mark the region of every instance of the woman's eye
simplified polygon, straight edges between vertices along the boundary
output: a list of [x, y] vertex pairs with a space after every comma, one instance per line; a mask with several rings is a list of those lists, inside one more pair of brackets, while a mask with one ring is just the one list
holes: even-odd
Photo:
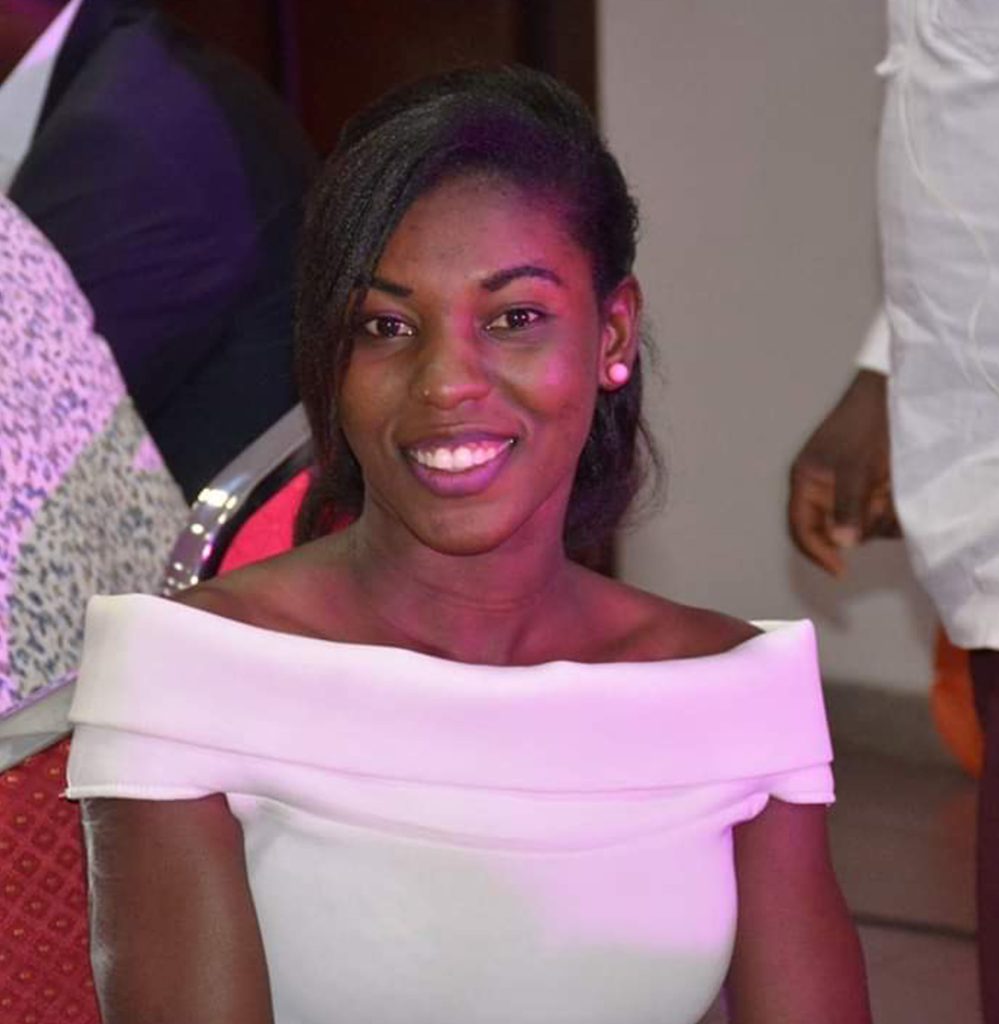
[[486, 330], [491, 332], [512, 331], [522, 330], [542, 320], [544, 315], [536, 310], [528, 308], [515, 308], [504, 312], [491, 321], [486, 326]]
[[415, 334], [414, 327], [397, 317], [385, 315], [368, 318], [360, 322], [360, 327], [364, 332], [374, 337], [385, 338], [407, 337]]

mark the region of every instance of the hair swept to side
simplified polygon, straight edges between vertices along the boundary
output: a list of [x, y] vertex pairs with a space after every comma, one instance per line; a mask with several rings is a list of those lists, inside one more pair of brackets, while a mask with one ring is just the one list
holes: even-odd
[[[335, 521], [360, 514], [365, 481], [340, 428], [337, 415], [339, 387], [351, 353], [350, 301], [370, 280], [387, 241], [412, 203], [443, 180], [474, 172], [497, 177], [525, 190], [557, 197], [572, 236], [591, 257], [595, 293], [601, 302], [633, 270], [638, 213], [617, 162], [606, 148], [587, 109], [572, 91], [543, 73], [518, 67], [452, 70], [396, 89], [349, 121], [317, 179], [308, 204], [301, 242], [296, 317], [296, 376], [314, 438], [316, 466], [296, 527], [297, 543], [328, 533]], [[620, 522], [650, 469], [659, 477], [660, 461], [641, 416], [642, 365], [637, 361], [629, 382], [617, 391], [599, 391], [592, 425], [578, 464], [563, 533], [568, 552], [577, 553], [605, 540]]]

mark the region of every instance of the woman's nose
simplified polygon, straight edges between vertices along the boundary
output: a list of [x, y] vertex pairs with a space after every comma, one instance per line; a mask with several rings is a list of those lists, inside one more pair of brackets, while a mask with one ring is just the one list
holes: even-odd
[[480, 339], [449, 330], [440, 332], [425, 340], [413, 380], [414, 397], [439, 409], [452, 409], [467, 401], [479, 399], [489, 392], [490, 382]]

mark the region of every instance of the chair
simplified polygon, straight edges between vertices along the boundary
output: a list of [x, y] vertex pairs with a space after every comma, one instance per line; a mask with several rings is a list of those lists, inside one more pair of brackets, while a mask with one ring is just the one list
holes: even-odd
[[7, 1024], [100, 1024], [89, 963], [85, 881], [78, 807], [62, 798], [69, 742], [67, 738], [0, 774], [0, 1019]]
[[[89, 962], [85, 871], [79, 808], [62, 796], [70, 741], [64, 731], [47, 731], [60, 708], [69, 705], [72, 681], [15, 714], [49, 723], [32, 733], [28, 746], [0, 745], [0, 1024], [101, 1024]], [[162, 591], [167, 596], [213, 575], [291, 547], [292, 523], [307, 485], [311, 449], [305, 417], [298, 406], [276, 423], [203, 489], [168, 561]]]
[[241, 556], [227, 559], [224, 568], [228, 569], [290, 548], [293, 519], [307, 485], [307, 471], [312, 455], [308, 426], [301, 406], [295, 406], [222, 471], [199, 495], [192, 508], [187, 526], [182, 532], [171, 554], [162, 589], [163, 595], [168, 596], [219, 573], [229, 548], [235, 545]]

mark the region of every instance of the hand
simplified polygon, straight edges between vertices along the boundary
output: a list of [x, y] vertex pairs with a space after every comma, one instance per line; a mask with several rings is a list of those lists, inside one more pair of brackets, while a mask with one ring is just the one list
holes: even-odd
[[804, 445], [792, 464], [787, 514], [792, 541], [805, 556], [834, 576], [841, 576], [845, 568], [842, 552], [872, 537], [897, 537], [901, 535], [891, 495], [889, 437], [885, 375], [860, 369], [837, 404]]

